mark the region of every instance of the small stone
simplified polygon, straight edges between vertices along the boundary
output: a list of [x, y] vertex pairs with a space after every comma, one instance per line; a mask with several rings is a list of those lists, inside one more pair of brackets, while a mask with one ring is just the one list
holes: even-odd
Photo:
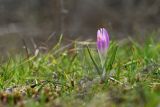
[[13, 92], [13, 88], [8, 88], [4, 91], [8, 94], [11, 94]]

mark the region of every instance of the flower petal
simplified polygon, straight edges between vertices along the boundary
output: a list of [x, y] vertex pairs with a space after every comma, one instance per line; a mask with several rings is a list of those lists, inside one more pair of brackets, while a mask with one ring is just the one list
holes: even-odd
[[100, 28], [97, 32], [97, 46], [98, 50], [102, 53], [105, 53], [107, 50], [109, 46], [109, 35], [106, 29], [104, 28]]

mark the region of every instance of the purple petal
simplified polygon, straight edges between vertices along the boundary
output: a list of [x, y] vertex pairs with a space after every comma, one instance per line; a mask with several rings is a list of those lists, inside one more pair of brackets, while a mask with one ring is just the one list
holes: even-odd
[[106, 52], [109, 46], [109, 36], [107, 30], [104, 28], [100, 28], [97, 32], [97, 46], [98, 50], [102, 53], [105, 53], [105, 50]]
[[102, 28], [103, 32], [102, 31], [103, 35], [104, 37], [105, 35], [106, 42], [106, 46], [108, 49], [109, 45], [109, 35], [106, 29], [104, 28]]

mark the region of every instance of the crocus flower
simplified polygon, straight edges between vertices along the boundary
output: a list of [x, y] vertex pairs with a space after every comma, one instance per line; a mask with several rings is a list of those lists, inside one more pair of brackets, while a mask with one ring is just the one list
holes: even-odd
[[98, 50], [100, 55], [105, 56], [106, 56], [107, 51], [109, 46], [109, 35], [106, 29], [104, 28], [100, 28], [97, 32], [97, 48]]

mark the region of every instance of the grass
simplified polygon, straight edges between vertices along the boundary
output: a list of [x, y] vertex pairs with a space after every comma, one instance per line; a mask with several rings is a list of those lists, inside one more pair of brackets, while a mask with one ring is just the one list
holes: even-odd
[[[152, 39], [148, 39], [142, 44], [140, 44], [131, 39], [122, 42], [112, 41], [109, 49], [105, 68], [109, 77], [103, 83], [100, 81], [100, 77], [97, 71], [100, 67], [100, 62], [96, 48], [95, 44], [91, 42], [79, 42], [75, 41], [67, 48], [61, 46], [60, 42], [62, 38], [61, 38], [57, 45], [47, 53], [40, 53], [37, 55], [33, 55], [26, 58], [26, 55], [18, 55], [14, 57], [10, 56], [6, 62], [1, 63], [0, 68], [0, 106], [12, 107], [13, 106], [40, 107], [48, 106], [59, 107], [98, 107], [96, 106], [105, 107], [156, 107], [160, 106], [160, 54], [160, 44]], [[91, 59], [90, 54], [92, 55], [93, 59]], [[96, 67], [94, 63], [98, 64]], [[95, 61], [93, 64], [93, 60]]]

